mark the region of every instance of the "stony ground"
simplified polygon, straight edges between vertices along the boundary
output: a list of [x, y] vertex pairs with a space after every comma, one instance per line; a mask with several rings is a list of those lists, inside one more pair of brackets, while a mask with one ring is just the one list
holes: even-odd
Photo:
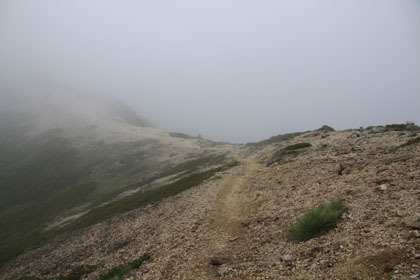
[[[420, 220], [420, 144], [395, 149], [400, 145], [416, 136], [408, 132], [374, 133], [364, 130], [340, 132], [309, 132], [290, 141], [267, 147], [246, 157], [238, 157], [240, 165], [222, 173], [217, 178], [162, 202], [127, 213], [81, 231], [64, 240], [29, 252], [2, 270], [0, 279], [13, 279], [25, 275], [49, 277], [70, 272], [75, 267], [86, 264], [101, 264], [97, 270], [88, 275], [86, 279], [95, 279], [110, 269], [139, 257], [145, 253], [151, 254], [152, 259], [132, 273], [128, 279], [262, 279], [420, 279], [420, 246], [420, 233], [415, 222]], [[350, 209], [336, 228], [324, 235], [302, 243], [294, 243], [287, 240], [287, 228], [310, 209], [324, 201], [328, 201], [335, 198], [343, 199]], [[267, 166], [274, 151], [297, 142], [308, 142], [313, 145], [306, 152], [294, 157], [288, 157]]]

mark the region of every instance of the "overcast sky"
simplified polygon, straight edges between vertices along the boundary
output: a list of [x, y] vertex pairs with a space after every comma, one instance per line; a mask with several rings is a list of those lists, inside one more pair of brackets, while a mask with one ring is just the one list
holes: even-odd
[[0, 81], [2, 85], [46, 79], [81, 89], [115, 96], [128, 103], [141, 115], [163, 129], [196, 135], [200, 133], [206, 138], [236, 142], [255, 141], [281, 133], [314, 129], [326, 123], [337, 129], [353, 128], [362, 126], [410, 121], [420, 123], [420, 1], [408, 0], [311, 0], [306, 1], [292, 0], [190, 0], [115, 1], [99, 0], [36, 0], [0, 0]]

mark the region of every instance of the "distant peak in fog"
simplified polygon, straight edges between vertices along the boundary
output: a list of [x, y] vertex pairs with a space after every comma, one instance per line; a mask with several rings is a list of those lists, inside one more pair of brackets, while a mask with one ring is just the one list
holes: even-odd
[[117, 125], [129, 125], [137, 127], [153, 127], [151, 123], [141, 118], [126, 104], [114, 98], [99, 94], [91, 93], [78, 90], [72, 88], [51, 83], [37, 83], [20, 88], [3, 96], [2, 105], [2, 116], [8, 119], [18, 118], [22, 124], [31, 126], [33, 128], [31, 134], [38, 134], [51, 129], [75, 129], [83, 127], [104, 126], [108, 126], [113, 123]]

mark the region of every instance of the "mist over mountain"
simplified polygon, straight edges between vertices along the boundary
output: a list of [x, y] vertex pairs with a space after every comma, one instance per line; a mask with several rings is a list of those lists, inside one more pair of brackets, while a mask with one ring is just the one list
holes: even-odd
[[80, 91], [62, 86], [56, 86], [47, 84], [32, 86], [18, 92], [6, 93], [1, 99], [1, 121], [3, 125], [7, 122], [14, 122], [23, 127], [27, 127], [26, 136], [35, 136], [53, 129], [58, 129], [70, 136], [74, 136], [81, 133], [90, 134], [94, 134], [95, 129], [102, 131], [107, 130], [116, 129], [129, 126], [140, 127], [153, 127], [150, 123], [139, 118], [131, 108], [117, 99], [96, 94]]
[[316, 1], [196, 0], [121, 1], [103, 0], [0, 0], [0, 280], [25, 280], [220, 279], [343, 279], [420, 279], [418, 261], [420, 257], [420, 168], [420, 0], [320, 0]]
[[420, 85], [418, 74], [420, 70], [420, 3], [416, 0], [398, 1], [394, 0], [372, 1], [359, 0], [339, 2], [333, 0], [309, 1], [267, 1], [263, 3], [251, 0], [215, 1], [200, 3], [189, 0], [142, 2], [130, 1], [119, 3], [112, 1], [66, 1], [39, 0], [35, 2], [16, 0], [1, 1], [0, 41], [0, 84], [13, 83], [19, 85], [32, 80], [47, 79], [84, 90], [111, 95], [129, 104], [135, 111], [161, 129], [183, 132], [192, 135], [201, 134], [209, 139], [239, 143], [258, 141], [280, 133], [309, 130], [327, 123], [338, 129], [410, 121], [419, 123]]
[[[48, 84], [43, 84], [27, 88], [22, 91], [2, 93], [0, 105], [0, 224], [2, 230], [0, 234], [0, 263], [7, 261], [29, 247], [39, 244], [57, 231], [70, 232], [65, 227], [74, 229], [94, 222], [127, 210], [139, 205], [137, 201], [127, 209], [127, 204], [118, 201], [128, 195], [154, 188], [184, 179], [194, 173], [199, 173], [213, 166], [222, 164], [226, 160], [225, 155], [230, 146], [188, 136], [184, 134], [172, 134], [154, 127], [147, 121], [140, 118], [129, 106], [114, 98], [80, 91], [66, 87]], [[113, 207], [122, 207], [117, 203], [122, 203], [125, 208], [109, 212], [98, 210], [109, 204]], [[176, 187], [168, 192], [177, 192]], [[99, 217], [94, 211], [100, 211]], [[167, 195], [162, 193], [158, 197]]]

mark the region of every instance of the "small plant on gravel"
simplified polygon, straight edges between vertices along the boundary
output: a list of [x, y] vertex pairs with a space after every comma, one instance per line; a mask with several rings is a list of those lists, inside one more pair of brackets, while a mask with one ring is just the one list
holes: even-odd
[[328, 231], [336, 226], [337, 222], [342, 215], [344, 213], [348, 211], [348, 208], [342, 200], [332, 200], [329, 204], [322, 202], [318, 207], [311, 210], [302, 217], [298, 222], [291, 226], [289, 233], [289, 240], [298, 242], [305, 241], [320, 235]]

